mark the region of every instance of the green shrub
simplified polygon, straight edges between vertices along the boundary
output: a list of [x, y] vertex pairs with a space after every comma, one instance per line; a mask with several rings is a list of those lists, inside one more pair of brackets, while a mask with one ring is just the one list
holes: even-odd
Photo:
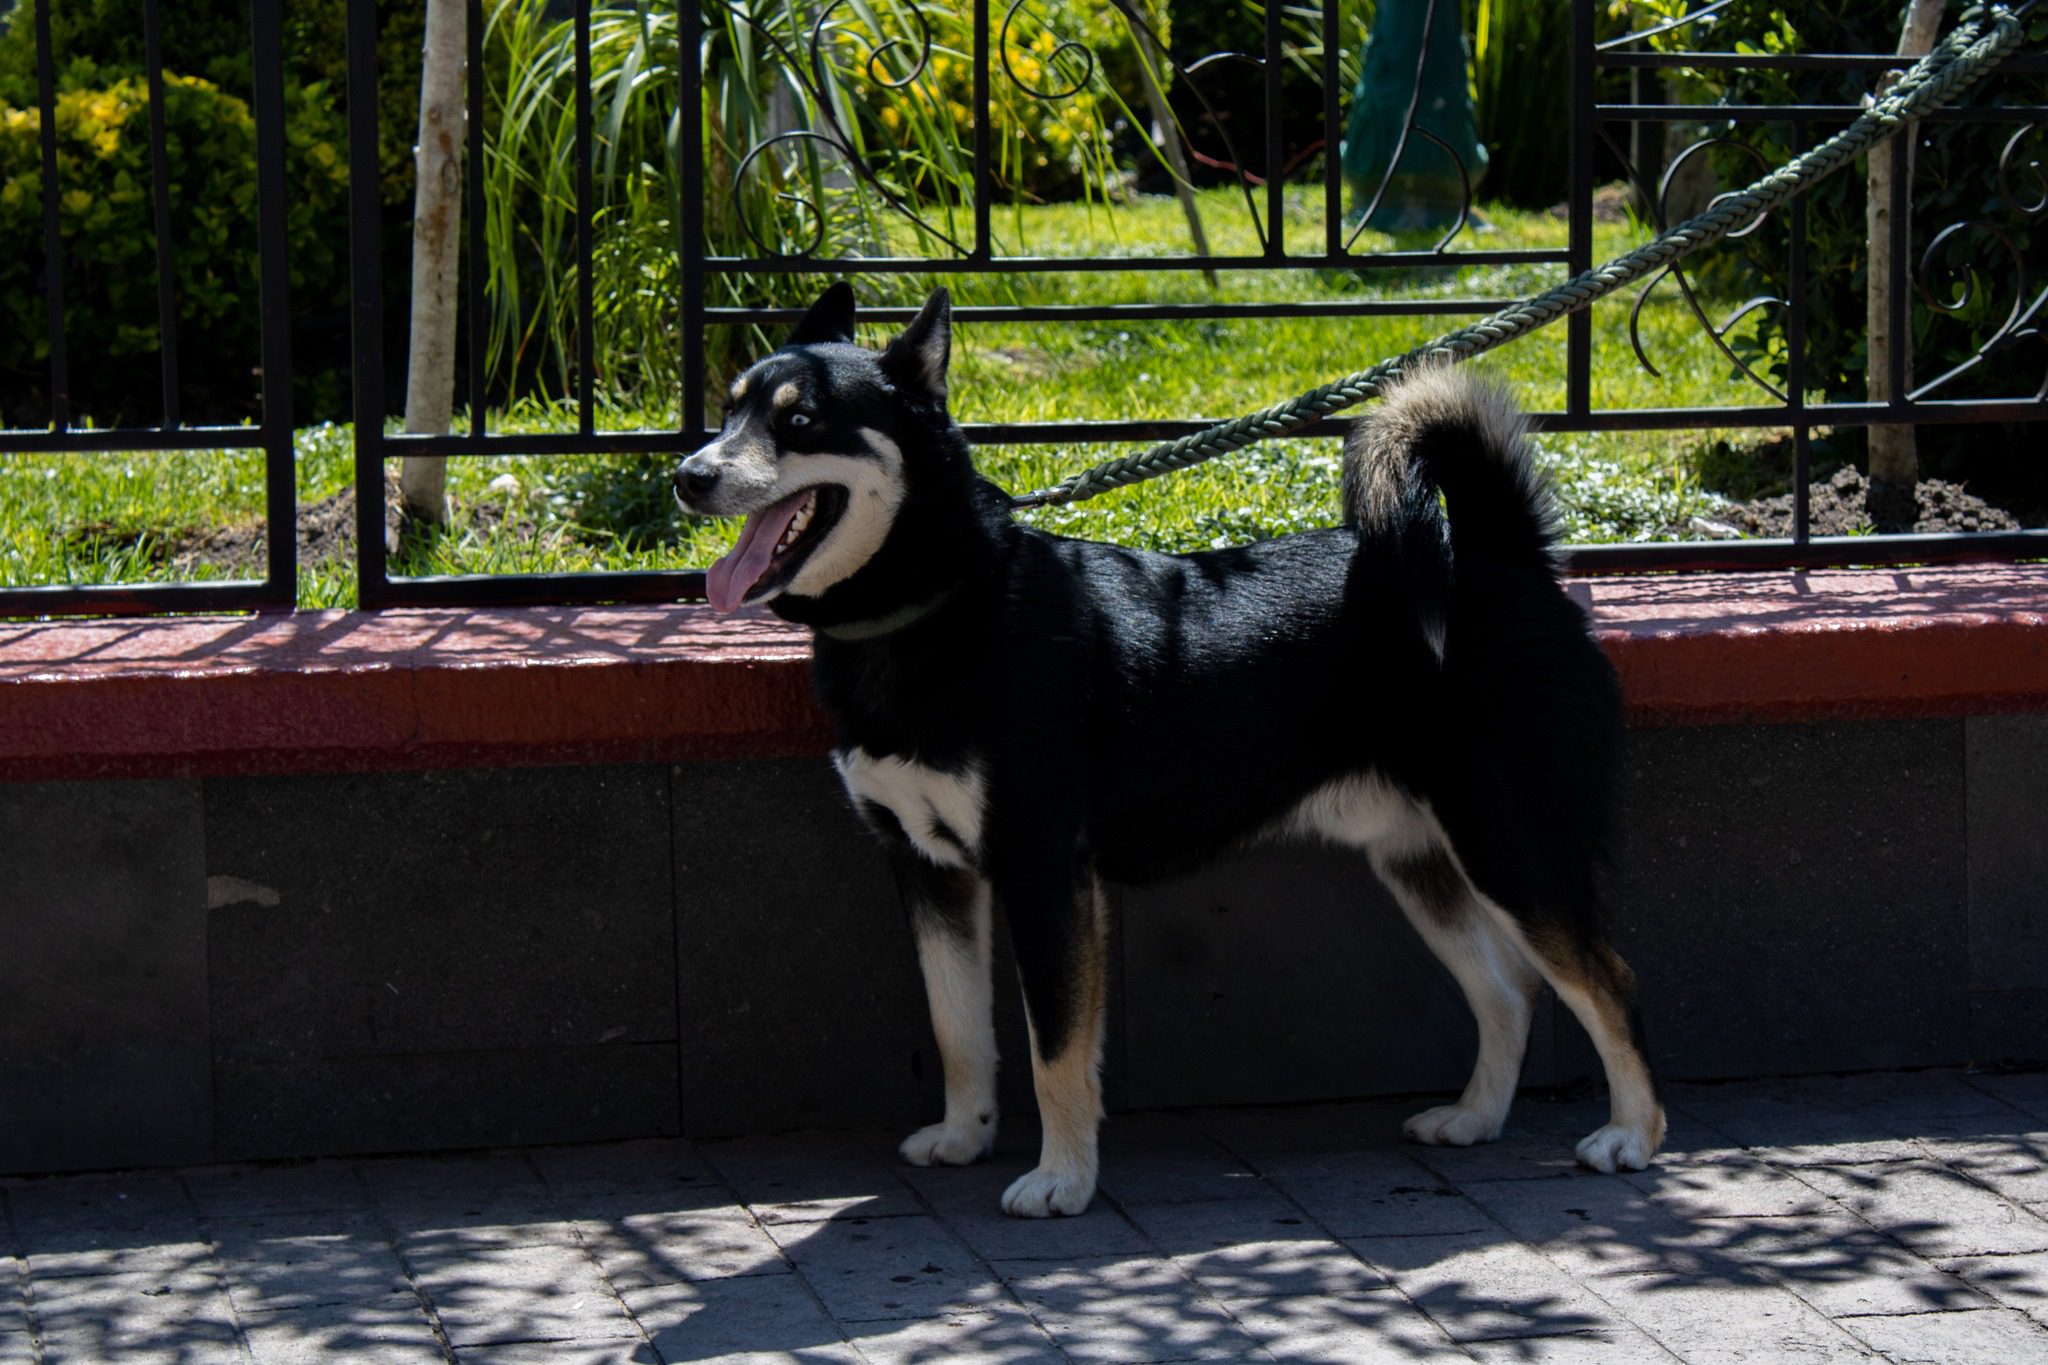
[[[69, 0], [49, 7], [58, 90], [62, 95], [105, 93], [124, 88], [135, 160], [120, 166], [143, 197], [121, 216], [128, 241], [116, 245], [99, 227], [79, 263], [66, 219], [66, 296], [74, 414], [99, 421], [156, 419], [160, 398], [155, 366], [125, 363], [155, 349], [154, 250], [149, 194], [145, 78], [142, 0]], [[220, 201], [227, 172], [238, 165], [242, 195], [253, 196], [253, 165], [222, 150], [247, 131], [252, 41], [249, 0], [178, 0], [160, 5], [165, 75], [200, 78], [231, 104], [212, 147], [190, 153], [211, 170], [187, 181], [173, 168], [172, 219], [178, 241], [182, 407], [188, 420], [234, 420], [253, 414], [257, 388], [251, 377], [259, 322], [258, 276], [253, 259], [254, 209], [229, 256], [206, 263], [189, 248], [221, 236], [206, 219]], [[295, 0], [282, 8], [295, 410], [301, 420], [345, 415], [349, 341], [347, 218], [336, 185], [345, 172], [346, 0]], [[378, 0], [382, 240], [386, 278], [403, 279], [408, 256], [423, 7], [418, 0]], [[14, 326], [0, 342], [0, 411], [36, 423], [47, 416], [47, 373], [39, 363], [24, 371], [14, 362], [45, 344], [40, 276], [29, 276], [26, 294], [10, 287], [0, 314], [12, 324], [33, 313], [32, 330]], [[34, 117], [37, 95], [35, 0], [22, 0], [0, 22], [0, 108]], [[70, 278], [81, 269], [91, 278], [116, 256], [132, 261], [115, 291], [137, 306], [113, 315], [83, 310], [96, 297]], [[31, 221], [26, 236], [6, 238], [16, 255], [40, 262], [40, 188], [30, 177]], [[387, 351], [404, 356], [404, 309], [388, 309]], [[94, 349], [118, 334], [130, 350]], [[209, 141], [203, 130], [187, 129], [193, 148]], [[113, 169], [80, 164], [87, 178]], [[194, 317], [189, 298], [207, 311]]]
[[[159, 414], [155, 366], [134, 364], [158, 353], [156, 246], [152, 223], [148, 88], [140, 78], [127, 78], [102, 89], [66, 89], [55, 103], [66, 338], [74, 410], [104, 421], [150, 421]], [[254, 122], [247, 103], [199, 77], [165, 75], [166, 146], [174, 223], [173, 248], [181, 373], [194, 407], [216, 417], [248, 412], [258, 386], [251, 374], [260, 356]], [[40, 112], [0, 106], [0, 239], [20, 247], [0, 255], [0, 392], [9, 396], [9, 422], [39, 423], [46, 418], [48, 340], [43, 288]], [[345, 160], [343, 126], [318, 85], [297, 88], [288, 122], [290, 196], [288, 217], [295, 309], [345, 283]]]
[[[378, 0], [379, 32], [380, 167], [384, 202], [410, 208], [424, 16], [424, 0]], [[145, 76], [143, 0], [66, 0], [51, 7], [51, 29], [59, 89], [100, 88], [127, 76]], [[250, 99], [252, 31], [249, 0], [165, 0], [160, 4], [161, 48], [166, 70], [200, 77], [231, 94]], [[281, 23], [287, 87], [323, 85], [338, 109], [346, 92], [346, 0], [294, 0], [282, 7]], [[37, 78], [34, 14], [39, 0], [22, 0], [0, 24], [0, 103], [28, 109], [36, 104]]]
[[[87, 88], [107, 85], [122, 76], [144, 73], [144, 24], [142, 0], [67, 0], [50, 8], [50, 26], [60, 88]], [[251, 37], [247, 0], [179, 0], [159, 6], [166, 66], [207, 80], [215, 85], [246, 97]], [[20, 0], [0, 31], [0, 101], [23, 109], [35, 104], [37, 88], [35, 12], [40, 0]]]

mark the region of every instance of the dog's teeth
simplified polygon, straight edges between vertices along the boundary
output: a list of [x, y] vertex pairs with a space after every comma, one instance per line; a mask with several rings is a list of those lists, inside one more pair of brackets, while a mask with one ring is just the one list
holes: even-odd
[[779, 541], [777, 547], [777, 554], [790, 548], [807, 527], [812, 518], [816, 503], [815, 494], [811, 494], [804, 503], [789, 524]]

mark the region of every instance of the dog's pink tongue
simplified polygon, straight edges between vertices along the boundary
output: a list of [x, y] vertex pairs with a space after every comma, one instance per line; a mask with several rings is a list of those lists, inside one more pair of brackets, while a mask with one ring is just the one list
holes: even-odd
[[706, 593], [715, 609], [728, 613], [736, 609], [768, 569], [779, 541], [809, 494], [806, 489], [749, 516], [734, 548], [712, 566], [706, 574]]

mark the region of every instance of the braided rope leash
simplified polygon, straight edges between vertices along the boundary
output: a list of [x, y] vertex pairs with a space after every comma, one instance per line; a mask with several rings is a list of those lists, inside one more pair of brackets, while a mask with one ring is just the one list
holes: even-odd
[[1967, 15], [1949, 36], [1840, 133], [1647, 244], [1537, 296], [1437, 338], [1403, 354], [1280, 403], [1143, 451], [1100, 463], [1053, 486], [1014, 497], [1016, 507], [1068, 504], [1195, 465], [1266, 439], [1283, 436], [1329, 414], [1371, 398], [1406, 367], [1428, 356], [1464, 361], [1578, 311], [1749, 224], [1852, 161], [1868, 147], [1956, 97], [2020, 44], [2024, 30], [2011, 11], [1996, 5], [1974, 18]]

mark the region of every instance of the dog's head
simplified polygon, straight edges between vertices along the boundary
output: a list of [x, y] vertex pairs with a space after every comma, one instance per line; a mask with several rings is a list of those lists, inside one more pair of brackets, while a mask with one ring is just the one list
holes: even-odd
[[924, 439], [935, 421], [943, 427], [950, 340], [950, 301], [946, 289], [935, 290], [911, 324], [879, 353], [854, 345], [854, 292], [842, 281], [824, 292], [783, 347], [750, 367], [730, 388], [718, 437], [683, 461], [674, 474], [675, 493], [686, 512], [747, 518], [736, 546], [707, 575], [707, 596], [721, 612], [786, 594], [813, 598], [852, 576], [873, 558], [887, 540], [909, 491], [906, 448]]

